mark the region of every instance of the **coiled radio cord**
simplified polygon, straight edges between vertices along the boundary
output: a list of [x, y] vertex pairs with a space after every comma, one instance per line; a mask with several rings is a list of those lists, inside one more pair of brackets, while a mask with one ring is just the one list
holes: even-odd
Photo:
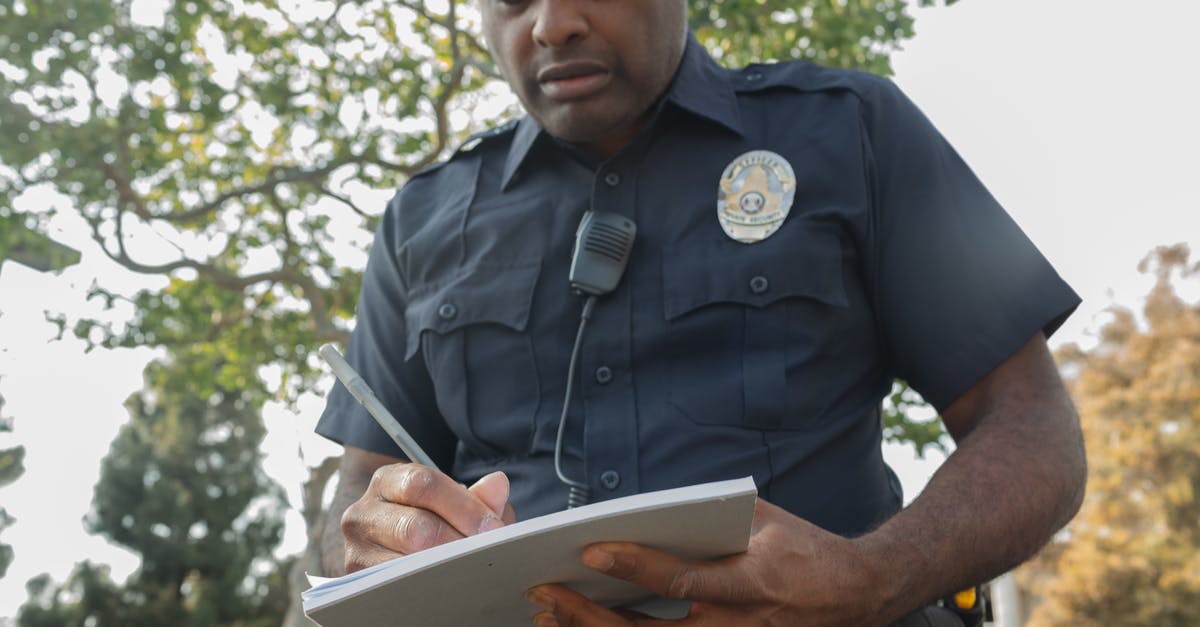
[[566, 390], [556, 438], [554, 461], [556, 474], [561, 481], [569, 487], [567, 508], [575, 508], [587, 504], [590, 499], [590, 488], [586, 483], [574, 480], [566, 476], [561, 468], [564, 431], [575, 381], [575, 373], [583, 336], [588, 323], [596, 306], [597, 296], [593, 295], [588, 297], [584, 304], [574, 344], [569, 361]]

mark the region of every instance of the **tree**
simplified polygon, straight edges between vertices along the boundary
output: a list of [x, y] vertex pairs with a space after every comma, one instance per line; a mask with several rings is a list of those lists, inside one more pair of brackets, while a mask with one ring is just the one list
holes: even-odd
[[[495, 100], [505, 97], [480, 38], [472, 0], [326, 0], [309, 2], [200, 0], [152, 3], [129, 0], [0, 0], [0, 133], [13, 140], [0, 143], [0, 211], [43, 188], [69, 196], [108, 258], [133, 272], [170, 277], [168, 287], [134, 295], [135, 319], [116, 327], [85, 319], [74, 321], [75, 333], [95, 347], [157, 346], [180, 364], [206, 363], [213, 368], [190, 368], [190, 385], [204, 389], [255, 390], [246, 407], [257, 407], [268, 398], [290, 403], [318, 388], [322, 371], [312, 353], [322, 341], [345, 341], [350, 327], [364, 254], [387, 192], [439, 158], [468, 133], [494, 121]], [[796, 57], [888, 74], [888, 57], [912, 33], [911, 0], [693, 0], [692, 25], [698, 37], [726, 63]], [[92, 294], [110, 304], [125, 297], [100, 284]], [[305, 507], [311, 528], [323, 525], [319, 508]], [[892, 413], [893, 434], [907, 435], [902, 414]], [[201, 345], [213, 359], [194, 361], [188, 357]], [[31, 211], [24, 220], [38, 227], [47, 215]], [[244, 427], [251, 429], [258, 419], [247, 409]], [[96, 499], [118, 497], [98, 490]]]
[[221, 369], [223, 357], [201, 344], [190, 350], [176, 349], [170, 361], [152, 364], [147, 370], [147, 388], [129, 398], [130, 421], [120, 429], [109, 455], [104, 458], [92, 508], [86, 520], [89, 530], [140, 555], [140, 567], [123, 586], [114, 584], [103, 567], [84, 563], [62, 589], [37, 582], [31, 602], [22, 608], [17, 624], [27, 627], [46, 624], [69, 626], [90, 624], [144, 626], [171, 625], [277, 625], [286, 606], [286, 587], [271, 554], [282, 534], [281, 495], [277, 485], [262, 473], [259, 446], [265, 433], [257, 414], [259, 407], [242, 387], [195, 385], [196, 372]]
[[7, 260], [12, 260], [39, 271], [54, 271], [79, 262], [80, 252], [31, 229], [24, 221], [24, 214], [12, 212], [4, 207], [0, 207], [0, 264]]
[[1158, 248], [1142, 265], [1155, 271], [1158, 281], [1146, 300], [1141, 321], [1129, 310], [1118, 309], [1101, 331], [1099, 345], [1088, 351], [1066, 346], [1059, 355], [1082, 420], [1089, 457], [1089, 488], [1083, 507], [1063, 537], [1022, 576], [1025, 583], [1041, 601], [1033, 613], [1031, 625], [1081, 625], [1182, 627], [1200, 624], [1200, 424], [1200, 305], [1186, 303], [1173, 291], [1172, 280], [1195, 281], [1200, 278], [1200, 264], [1189, 265], [1186, 246]]
[[[862, 70], [884, 75], [891, 75], [890, 57], [912, 33], [913, 20], [906, 10], [913, 3], [905, 0], [786, 1], [782, 0], [690, 0], [690, 24], [698, 39], [725, 65], [735, 66], [772, 60], [808, 60], [825, 66]], [[936, 4], [935, 0], [918, 0], [917, 5], [926, 6]], [[945, 0], [944, 5], [954, 4], [957, 0]]]
[[[18, 479], [24, 471], [24, 446], [17, 446], [9, 448], [0, 449], [0, 489]], [[13, 548], [9, 545], [0, 543], [0, 579], [4, 576], [13, 558]], [[11, 420], [3, 415], [4, 398], [0, 396], [0, 434], [12, 431]], [[0, 507], [0, 532], [12, 524], [13, 519], [4, 508]]]

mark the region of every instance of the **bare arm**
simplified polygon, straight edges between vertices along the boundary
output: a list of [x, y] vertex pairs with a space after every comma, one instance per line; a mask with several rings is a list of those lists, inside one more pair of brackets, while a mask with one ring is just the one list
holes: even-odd
[[[993, 578], [1030, 556], [1077, 511], [1082, 499], [1086, 465], [1077, 417], [1040, 333], [943, 412], [943, 419], [960, 445], [913, 504], [873, 532], [853, 540], [836, 536], [760, 500], [747, 552], [718, 562], [692, 562], [626, 542], [592, 545], [582, 554], [583, 563], [611, 576], [632, 581], [664, 597], [692, 600], [692, 612], [681, 624], [796, 625], [850, 626], [883, 625], [935, 598]], [[530, 590], [530, 600], [544, 611], [537, 619], [572, 626], [658, 624], [613, 612], [564, 587], [549, 584]]]
[[327, 575], [334, 576], [357, 570], [380, 562], [504, 525], [515, 520], [513, 509], [508, 503], [508, 480], [502, 473], [491, 473], [467, 489], [438, 470], [346, 445], [341, 463], [339, 483], [334, 495], [322, 539], [322, 563]]
[[988, 580], [1029, 558], [1076, 513], [1082, 501], [1086, 479], [1085, 453], [1077, 416], [1046, 345], [1041, 333], [946, 409], [942, 419], [959, 445], [915, 502], [875, 532], [859, 540], [860, 546], [879, 564], [892, 564], [897, 572], [884, 573], [883, 579], [890, 583], [890, 604], [895, 611], [915, 601], [928, 601], [959, 588]]

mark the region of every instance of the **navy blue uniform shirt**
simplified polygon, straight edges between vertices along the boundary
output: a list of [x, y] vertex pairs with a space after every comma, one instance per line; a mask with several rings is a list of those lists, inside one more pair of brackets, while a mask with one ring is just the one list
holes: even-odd
[[[1040, 331], [1053, 332], [1079, 300], [917, 108], [887, 79], [795, 62], [724, 70], [692, 39], [670, 89], [648, 127], [622, 153], [597, 164], [581, 158], [525, 117], [477, 137], [442, 164], [410, 179], [386, 209], [370, 256], [347, 359], [441, 466], [468, 483], [496, 469], [509, 473], [515, 512], [523, 519], [564, 508], [567, 490], [555, 477], [553, 455], [568, 362], [583, 300], [570, 291], [567, 280], [575, 229], [587, 209], [620, 213], [638, 223], [631, 262], [618, 289], [600, 300], [583, 342], [565, 444], [565, 474], [590, 484], [593, 500], [753, 474], [762, 497], [833, 532], [863, 533], [901, 508], [900, 485], [881, 457], [880, 403], [895, 377], [906, 380], [938, 409], [945, 407]], [[718, 186], [724, 169], [741, 154], [768, 149], [788, 160], [796, 174], [795, 205], [777, 233], [756, 244], [738, 243], [724, 233], [717, 219]], [[399, 457], [401, 453], [339, 383], [332, 392], [317, 432], [341, 443]]]

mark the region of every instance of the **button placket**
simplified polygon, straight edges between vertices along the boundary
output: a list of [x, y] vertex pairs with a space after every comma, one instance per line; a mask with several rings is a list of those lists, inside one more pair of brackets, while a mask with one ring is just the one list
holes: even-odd
[[[588, 483], [614, 497], [638, 491], [638, 444], [637, 409], [629, 380], [617, 376], [618, 371], [628, 368], [631, 357], [630, 317], [631, 289], [621, 287], [630, 285], [633, 266], [627, 268], [620, 285], [597, 306], [581, 358], [591, 373], [584, 385], [585, 463], [590, 470]], [[620, 157], [602, 166], [593, 179], [591, 210], [616, 213], [637, 220], [636, 194], [637, 176]]]

